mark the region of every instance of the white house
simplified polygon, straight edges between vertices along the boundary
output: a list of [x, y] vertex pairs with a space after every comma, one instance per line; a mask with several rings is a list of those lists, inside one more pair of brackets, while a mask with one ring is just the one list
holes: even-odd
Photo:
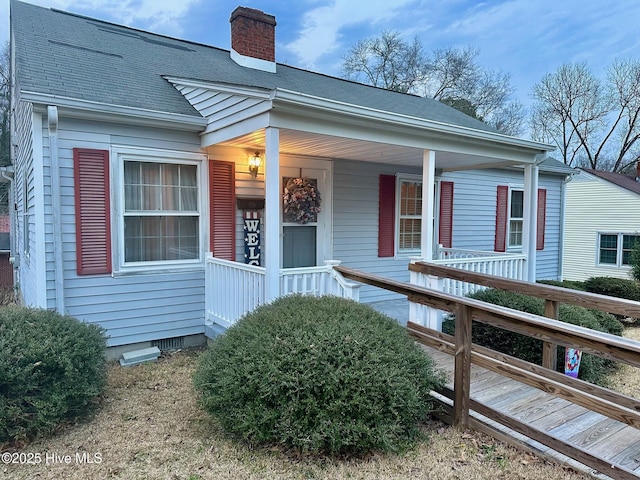
[[640, 171], [632, 175], [584, 169], [567, 184], [564, 260], [563, 278], [570, 280], [585, 280], [590, 277], [605, 276], [630, 279], [629, 255], [634, 242], [640, 239]]
[[[485, 124], [437, 101], [388, 91], [275, 63], [275, 17], [241, 6], [231, 14], [232, 51], [224, 50], [11, 0], [11, 43], [13, 82], [13, 138], [16, 280], [22, 303], [54, 309], [106, 327], [110, 346], [140, 345], [216, 334], [256, 305], [290, 292], [341, 294], [369, 302], [391, 297], [369, 286], [357, 291], [330, 268], [334, 262], [408, 282], [408, 262], [417, 257], [449, 264], [500, 268], [519, 278], [559, 278], [564, 181], [571, 170], [548, 157], [549, 145], [502, 135]], [[282, 211], [286, 186], [297, 179], [321, 195], [320, 212], [307, 212], [306, 224]]]

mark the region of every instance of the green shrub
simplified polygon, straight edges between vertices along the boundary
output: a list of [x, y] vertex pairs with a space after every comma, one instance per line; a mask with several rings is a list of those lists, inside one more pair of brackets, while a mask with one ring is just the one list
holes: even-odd
[[640, 301], [640, 286], [637, 281], [610, 277], [591, 277], [585, 281], [585, 289], [589, 292], [620, 298], [638, 301]]
[[80, 416], [88, 411], [93, 398], [100, 394], [105, 383], [106, 353], [106, 341], [103, 331], [95, 325], [83, 323], [69, 316], [62, 316], [51, 311], [13, 306], [0, 307], [0, 443], [10, 441], [23, 441], [34, 436], [49, 433], [64, 419]]
[[636, 281], [640, 282], [640, 241], [636, 241], [633, 245], [630, 255], [629, 260], [629, 264], [631, 267], [631, 271], [630, 273], [632, 278]]
[[[542, 341], [537, 339], [474, 321], [472, 329], [472, 336], [473, 342], [512, 356], [540, 365], [542, 361]], [[622, 324], [610, 314], [573, 305], [561, 304], [559, 308], [559, 320], [568, 323], [620, 336], [622, 332]], [[518, 293], [492, 289], [486, 289], [469, 296], [482, 301], [538, 315], [544, 315], [544, 300]], [[579, 378], [592, 383], [606, 385], [608, 375], [613, 367], [613, 363], [594, 355], [583, 354], [579, 371]], [[455, 330], [455, 317], [450, 316], [443, 323], [443, 332], [453, 334]], [[558, 371], [564, 372], [564, 363], [565, 347], [558, 346]]]
[[404, 328], [391, 319], [362, 304], [340, 298], [289, 296], [257, 309], [214, 340], [203, 356], [193, 379], [205, 409], [217, 417], [227, 431], [250, 443], [279, 445], [284, 448], [316, 454], [331, 455], [360, 454], [372, 451], [399, 451], [413, 446], [420, 437], [420, 424], [433, 408], [429, 391], [444, 384], [444, 374], [436, 369], [433, 361], [408, 335]]
[[554, 280], [537, 280], [537, 283], [555, 286], [576, 290], [584, 291], [585, 287], [584, 282], [580, 281], [564, 280], [560, 281]]

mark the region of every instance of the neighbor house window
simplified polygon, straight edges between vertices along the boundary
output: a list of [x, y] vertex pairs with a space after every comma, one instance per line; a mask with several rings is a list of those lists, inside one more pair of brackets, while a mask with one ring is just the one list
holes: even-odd
[[185, 261], [199, 259], [200, 251], [200, 221], [198, 168], [197, 164], [148, 161], [134, 161], [124, 160], [123, 165], [124, 207], [123, 212], [124, 263]]
[[420, 251], [421, 245], [422, 198], [422, 182], [417, 180], [398, 178], [398, 223], [397, 248], [399, 253], [416, 252]]
[[629, 265], [630, 254], [636, 241], [640, 241], [640, 235], [619, 233], [601, 233], [599, 236], [599, 253], [598, 262], [599, 264], [620, 266]]
[[508, 244], [509, 247], [522, 247], [523, 241], [524, 200], [524, 191], [522, 190], [510, 189], [509, 221]]

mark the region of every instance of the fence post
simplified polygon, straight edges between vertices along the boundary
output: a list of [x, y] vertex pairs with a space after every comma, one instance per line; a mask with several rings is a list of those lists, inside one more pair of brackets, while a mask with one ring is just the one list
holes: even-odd
[[455, 359], [454, 384], [453, 425], [461, 429], [468, 428], [469, 424], [470, 392], [471, 349], [472, 345], [471, 330], [472, 332], [472, 312], [471, 307], [458, 304], [456, 308], [455, 327]]
[[[557, 345], [551, 342], [543, 342], [543, 349], [542, 366], [555, 371], [557, 367]], [[559, 302], [545, 299], [544, 308], [544, 315], [549, 318], [558, 319], [559, 313]]]
[[[409, 320], [424, 326], [428, 326], [426, 320], [426, 308], [425, 306], [409, 301]], [[424, 276], [420, 272], [410, 271], [410, 284], [418, 286], [425, 287]], [[410, 257], [410, 263], [415, 263], [423, 261], [423, 257]]]

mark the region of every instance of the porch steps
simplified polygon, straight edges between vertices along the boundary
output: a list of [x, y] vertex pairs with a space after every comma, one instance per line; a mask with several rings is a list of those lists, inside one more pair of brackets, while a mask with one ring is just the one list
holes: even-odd
[[156, 346], [128, 352], [122, 354], [122, 358], [119, 360], [120, 364], [124, 367], [131, 366], [147, 362], [156, 361], [162, 351]]

